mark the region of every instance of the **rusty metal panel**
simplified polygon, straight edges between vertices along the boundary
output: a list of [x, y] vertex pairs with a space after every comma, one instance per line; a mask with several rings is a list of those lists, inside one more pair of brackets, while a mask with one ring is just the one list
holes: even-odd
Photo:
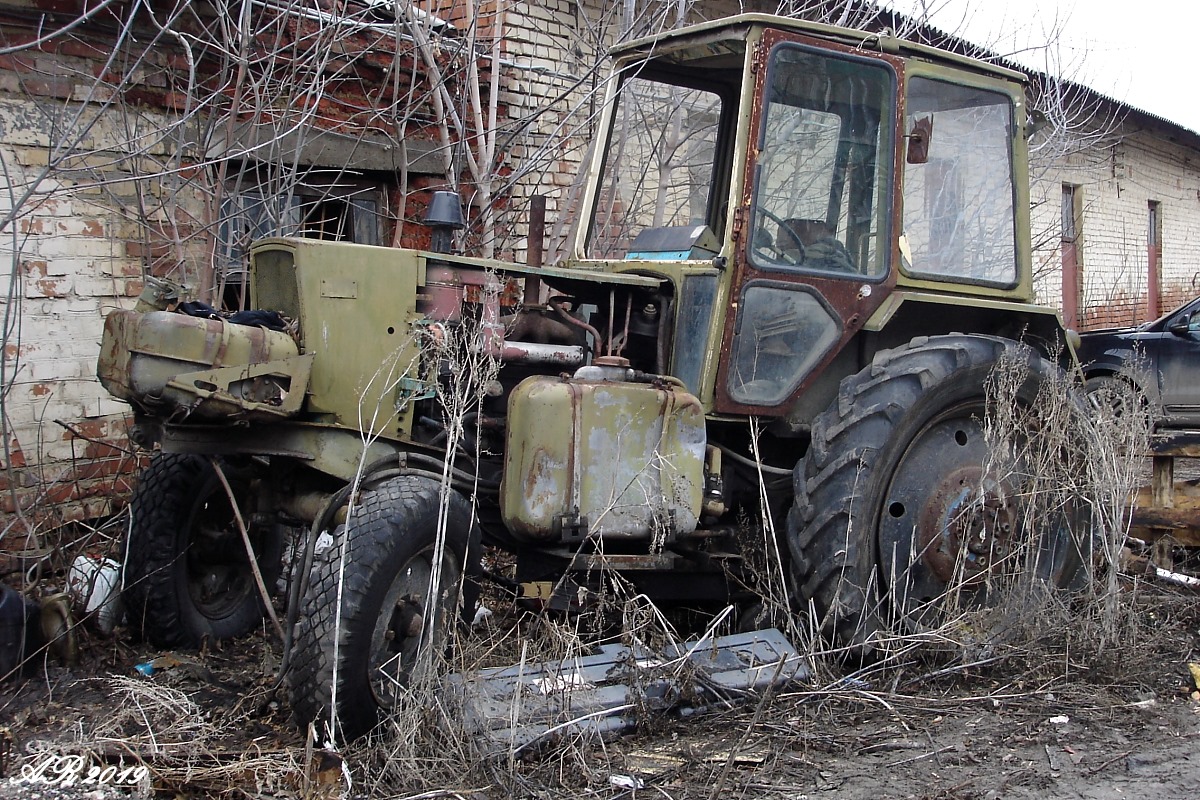
[[670, 537], [696, 528], [702, 500], [705, 439], [704, 415], [698, 400], [687, 392], [647, 384], [534, 376], [523, 381], [512, 393], [509, 403], [505, 477], [501, 494], [504, 522], [515, 535], [536, 541], [560, 537], [567, 540], [589, 536], [625, 538]]
[[695, 713], [714, 706], [722, 707], [760, 695], [770, 687], [806, 680], [810, 674], [806, 662], [777, 629], [765, 630], [670, 645], [656, 652], [614, 644], [602, 646], [594, 654], [452, 675], [443, 681], [447, 698], [460, 710], [467, 727], [487, 750], [518, 750], [583, 731], [604, 735], [632, 729], [640, 712], [676, 708], [683, 713]]
[[312, 355], [298, 355], [286, 359], [179, 374], [169, 380], [161, 398], [178, 409], [189, 409], [206, 419], [258, 419], [265, 420], [290, 417], [300, 412], [313, 361]]
[[[217, 416], [257, 407], [271, 417], [277, 413], [268, 406], [277, 399], [281, 408], [288, 398], [280, 398], [280, 386], [293, 395], [287, 411], [297, 411], [309, 364], [292, 363], [298, 358], [298, 347], [288, 334], [256, 327], [162, 311], [142, 313], [118, 309], [106, 318], [97, 374], [103, 386], [115, 396], [143, 407], [163, 402], [203, 415]], [[232, 374], [221, 368], [245, 369], [245, 375]], [[227, 390], [235, 383], [241, 383], [232, 394]], [[189, 383], [176, 380], [190, 376], [195, 379]], [[207, 381], [197, 372], [209, 375]], [[264, 369], [249, 370], [254, 365]]]

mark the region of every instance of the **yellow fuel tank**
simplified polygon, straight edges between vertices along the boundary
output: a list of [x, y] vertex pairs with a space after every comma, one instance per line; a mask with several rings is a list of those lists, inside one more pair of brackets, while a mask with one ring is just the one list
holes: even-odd
[[501, 498], [504, 523], [514, 535], [527, 540], [578, 540], [587, 536], [624, 539], [667, 538], [696, 529], [703, 496], [706, 435], [702, 408], [695, 396], [671, 385], [599, 379], [586, 367], [577, 372], [590, 378], [529, 377], [512, 391], [508, 404], [506, 461]]

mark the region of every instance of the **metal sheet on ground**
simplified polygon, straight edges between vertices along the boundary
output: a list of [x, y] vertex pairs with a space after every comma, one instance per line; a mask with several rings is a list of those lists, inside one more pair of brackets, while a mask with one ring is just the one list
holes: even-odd
[[634, 728], [640, 713], [674, 711], [685, 715], [744, 702], [761, 695], [770, 688], [804, 680], [810, 675], [807, 662], [777, 629], [768, 629], [670, 645], [659, 650], [615, 644], [603, 645], [593, 654], [450, 675], [445, 680], [446, 696], [459, 706], [468, 731], [476, 735], [488, 752], [517, 751], [579, 733], [610, 735]]

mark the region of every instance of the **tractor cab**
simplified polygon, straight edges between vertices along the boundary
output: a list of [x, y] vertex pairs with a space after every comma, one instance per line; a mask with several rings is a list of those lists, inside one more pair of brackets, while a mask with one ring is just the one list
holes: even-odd
[[[897, 40], [781, 18], [746, 15], [619, 47], [610, 114], [604, 123], [587, 214], [577, 245], [577, 259], [606, 261], [609, 270], [661, 276], [669, 280], [675, 324], [667, 368], [716, 412], [803, 417], [798, 402], [819, 410], [829, 397], [830, 364], [837, 379], [861, 367], [864, 353], [846, 354], [847, 345], [865, 330], [881, 329], [904, 298], [951, 293], [1027, 304], [1032, 298], [1029, 263], [1023, 83], [1017, 73]], [[809, 392], [823, 380], [825, 391]]]

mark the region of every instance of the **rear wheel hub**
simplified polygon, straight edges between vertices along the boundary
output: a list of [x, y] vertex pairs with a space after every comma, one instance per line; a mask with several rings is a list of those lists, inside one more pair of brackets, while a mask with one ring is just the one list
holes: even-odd
[[967, 584], [977, 583], [981, 575], [1013, 552], [1013, 533], [1016, 529], [1015, 501], [1001, 493], [993, 480], [985, 480], [980, 467], [962, 467], [947, 474], [935, 488], [919, 513], [917, 532], [917, 544], [921, 559], [937, 579], [947, 584], [957, 581]]

